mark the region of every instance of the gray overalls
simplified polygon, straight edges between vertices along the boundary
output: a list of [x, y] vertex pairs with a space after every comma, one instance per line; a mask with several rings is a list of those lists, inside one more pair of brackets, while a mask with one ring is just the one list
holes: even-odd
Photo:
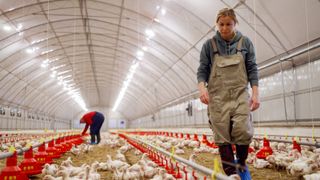
[[217, 145], [232, 144], [245, 145], [249, 145], [252, 139], [253, 133], [252, 121], [249, 106], [249, 94], [247, 90], [248, 80], [244, 60], [240, 50], [241, 50], [243, 38], [242, 36], [237, 45], [237, 53], [233, 55], [220, 56], [214, 39], [211, 40], [214, 52], [218, 52], [213, 56], [214, 60], [212, 66], [208, 84], [209, 101], [208, 110], [209, 119], [214, 135], [214, 140]]

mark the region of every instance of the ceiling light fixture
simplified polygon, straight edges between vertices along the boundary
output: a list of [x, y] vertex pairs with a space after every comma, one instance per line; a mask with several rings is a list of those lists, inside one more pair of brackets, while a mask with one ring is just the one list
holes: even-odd
[[139, 57], [143, 57], [144, 56], [144, 52], [139, 50], [138, 52], [137, 50], [137, 56]]
[[155, 35], [154, 31], [150, 29], [146, 29], [145, 32], [147, 36], [147, 38], [149, 38], [150, 39], [154, 37]]
[[123, 85], [122, 89], [121, 89], [116, 101], [112, 110], [113, 111], [115, 112], [122, 100], [129, 85], [138, 66], [139, 66], [139, 62], [138, 61], [134, 61], [129, 70], [129, 72], [124, 82], [123, 81]]
[[36, 51], [35, 50], [34, 48], [28, 48], [27, 47], [26, 52], [30, 54]]
[[11, 31], [12, 27], [11, 29], [11, 26], [7, 25], [4, 25], [3, 28], [5, 31]]
[[18, 24], [16, 30], [19, 31], [21, 30], [23, 26], [21, 25], [23, 24]]
[[166, 14], [166, 9], [162, 8], [161, 10], [161, 14], [164, 15]]
[[50, 50], [49, 50], [41, 52], [41, 55], [43, 55], [53, 51], [53, 49], [52, 49]]
[[88, 108], [87, 110], [86, 105], [83, 100], [80, 96], [80, 94], [73, 94], [72, 97], [80, 106], [84, 111], [88, 111]]
[[47, 58], [46, 60], [42, 62], [41, 67], [45, 68], [49, 66], [49, 60]]

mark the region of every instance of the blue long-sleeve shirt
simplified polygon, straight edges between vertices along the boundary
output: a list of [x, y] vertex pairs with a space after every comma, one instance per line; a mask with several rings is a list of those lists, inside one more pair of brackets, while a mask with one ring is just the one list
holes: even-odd
[[[248, 80], [251, 86], [258, 86], [258, 72], [254, 47], [252, 43], [248, 37], [243, 36], [242, 53], [245, 63], [247, 74]], [[211, 60], [214, 55], [213, 48], [211, 43], [211, 39], [209, 39], [203, 44], [200, 56], [200, 64], [198, 69], [197, 76], [198, 83], [203, 82], [208, 83], [209, 78], [212, 64], [214, 60], [211, 63]], [[236, 54], [237, 43], [243, 35], [239, 31], [237, 31], [235, 37], [229, 42], [224, 40], [218, 31], [215, 36], [217, 47], [221, 56], [227, 55], [231, 55]]]

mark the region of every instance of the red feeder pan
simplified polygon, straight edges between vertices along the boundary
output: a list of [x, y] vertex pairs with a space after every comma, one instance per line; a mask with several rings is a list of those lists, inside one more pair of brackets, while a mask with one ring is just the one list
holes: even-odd
[[80, 135], [76, 135], [71, 138], [73, 138], [73, 142], [75, 145], [79, 145], [83, 143], [83, 141]]
[[64, 142], [67, 146], [68, 148], [68, 152], [72, 147], [72, 142], [70, 140], [70, 136], [66, 136], [68, 137], [64, 137]]
[[47, 152], [49, 157], [54, 158], [59, 158], [61, 157], [60, 153], [57, 148], [54, 147], [54, 140], [52, 140], [48, 143], [48, 147], [46, 151]]
[[21, 171], [21, 170], [17, 165], [17, 154], [15, 150], [12, 156], [7, 158], [6, 165], [6, 167], [1, 171], [0, 175], [0, 179], [3, 180], [27, 180], [29, 179], [26, 174]]
[[68, 151], [72, 148], [72, 144], [73, 144], [71, 140], [70, 136], [66, 136], [68, 137], [64, 137], [64, 143], [67, 145]]
[[77, 135], [78, 141], [78, 145], [82, 144], [84, 142], [81, 136], [82, 135]]
[[178, 162], [176, 162], [177, 173], [173, 175], [174, 177], [178, 179], [182, 178], [182, 176], [180, 172], [180, 168]]
[[265, 138], [263, 140], [263, 146], [256, 155], [257, 158], [264, 159], [269, 155], [272, 155], [273, 152], [270, 146], [270, 145], [269, 141]]
[[175, 137], [178, 138], [179, 137], [178, 133], [175, 133]]
[[255, 151], [253, 147], [249, 147], [248, 150], [249, 154], [250, 153]]
[[180, 138], [183, 138], [183, 133], [180, 133]]
[[66, 138], [68, 139], [66, 139], [68, 144], [71, 144], [71, 147], [74, 143], [76, 146], [75, 141], [75, 140], [72, 135], [71, 135]]
[[75, 140], [74, 135], [70, 135], [72, 136], [69, 136], [69, 138], [68, 142], [72, 144], [77, 145], [76, 142], [76, 138]]
[[66, 146], [64, 142], [63, 144], [63, 138], [61, 137], [56, 140], [56, 145], [57, 145], [61, 146], [59, 147], [60, 149], [60, 153], [63, 154], [67, 152], [67, 146]]
[[70, 145], [65, 141], [65, 137], [61, 137], [63, 138], [60, 138], [60, 143], [63, 147], [63, 151], [66, 152], [70, 150], [72, 146], [70, 143]]
[[172, 161], [171, 160], [170, 158], [170, 166], [168, 171], [167, 169], [167, 173], [170, 174], [174, 175], [175, 173]]
[[199, 141], [198, 136], [197, 134], [194, 134], [194, 141]]
[[186, 134], [186, 139], [189, 140], [190, 138], [190, 134]]
[[209, 143], [209, 146], [212, 148], [218, 148], [218, 147], [214, 142], [214, 141], [211, 143]]
[[57, 138], [55, 142], [56, 142], [55, 147], [57, 149], [60, 154], [62, 154], [66, 152], [64, 147], [61, 143], [60, 145], [60, 138]]
[[43, 144], [39, 146], [38, 151], [39, 152], [35, 154], [35, 158], [38, 162], [39, 163], [42, 165], [46, 164], [46, 163], [50, 164], [52, 163], [52, 159], [45, 150], [45, 143], [43, 143]]
[[301, 147], [294, 139], [293, 141], [293, 149], [297, 149], [301, 154]]
[[41, 164], [36, 161], [33, 157], [33, 150], [31, 146], [30, 149], [25, 152], [24, 155], [24, 159], [19, 166], [25, 174], [29, 176], [30, 175], [40, 174], [42, 170]]
[[204, 133], [202, 136], [202, 143], [207, 144], [209, 143], [207, 139], [207, 137]]

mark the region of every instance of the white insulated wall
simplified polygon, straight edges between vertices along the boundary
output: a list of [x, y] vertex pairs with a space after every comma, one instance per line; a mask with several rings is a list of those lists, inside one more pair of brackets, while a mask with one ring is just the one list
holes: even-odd
[[[320, 105], [320, 60], [312, 62], [284, 72], [283, 77], [280, 72], [269, 77], [261, 79], [260, 84], [261, 108], [254, 113], [254, 121], [275, 121], [286, 120], [286, 119], [290, 121], [295, 120], [305, 121], [316, 120], [319, 122], [320, 115], [320, 111], [317, 109]], [[284, 82], [282, 86], [282, 78]], [[286, 112], [285, 109], [285, 103], [286, 105]], [[285, 95], [285, 101], [284, 98], [284, 93]]]
[[[283, 72], [277, 73], [271, 76], [260, 79], [259, 85], [261, 101], [261, 107], [253, 113], [253, 118], [255, 122], [263, 122], [282, 121], [286, 120], [291, 121], [297, 120], [304, 121], [319, 121], [320, 117], [320, 113], [319, 109], [320, 105], [320, 60], [319, 60]], [[154, 118], [150, 115], [131, 121], [130, 120], [129, 128], [152, 128], [175, 127], [188, 127], [207, 126], [208, 121], [207, 112], [207, 107], [200, 102], [199, 99], [195, 99], [170, 107], [161, 110], [154, 115]], [[193, 106], [193, 116], [188, 116], [186, 110], [188, 102], [191, 102]], [[286, 100], [286, 109], [284, 103]]]
[[10, 108], [5, 108], [5, 115], [0, 115], [0, 129], [3, 130], [9, 130], [30, 129], [41, 129], [39, 130], [46, 129], [70, 129], [71, 125], [70, 124], [70, 120], [69, 120], [58, 118], [49, 117], [45, 115], [41, 114], [30, 113], [30, 111], [28, 115], [28, 111], [21, 109], [20, 108], [21, 116], [22, 117], [18, 117], [16, 114], [13, 116], [10, 115]]

